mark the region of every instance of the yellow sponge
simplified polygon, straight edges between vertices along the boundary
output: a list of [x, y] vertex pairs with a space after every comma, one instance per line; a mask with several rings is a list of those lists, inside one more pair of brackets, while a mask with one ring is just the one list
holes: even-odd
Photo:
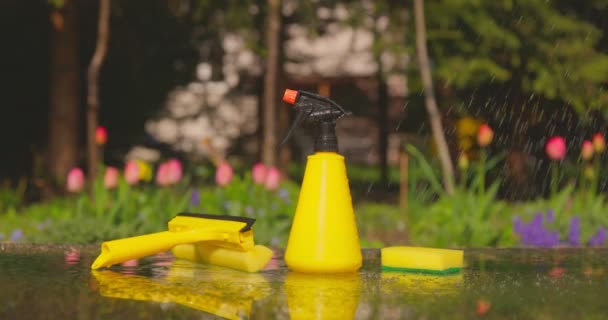
[[273, 256], [273, 251], [265, 246], [259, 245], [255, 245], [252, 249], [245, 251], [231, 249], [216, 245], [210, 242], [201, 242], [194, 244], [184, 244], [175, 246], [172, 250], [173, 255], [177, 258], [184, 259], [200, 263], [204, 263], [221, 266], [247, 272], [257, 272], [264, 268]]
[[441, 274], [447, 274], [459, 272], [462, 268], [463, 264], [463, 250], [442, 249], [418, 247], [398, 246], [381, 248], [382, 271], [395, 271], [420, 273]]

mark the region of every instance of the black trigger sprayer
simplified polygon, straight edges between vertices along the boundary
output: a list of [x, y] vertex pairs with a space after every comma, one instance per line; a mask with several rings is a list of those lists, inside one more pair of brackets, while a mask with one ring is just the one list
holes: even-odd
[[281, 143], [282, 146], [292, 135], [297, 127], [301, 125], [312, 128], [314, 132], [314, 152], [338, 152], [338, 143], [335, 131], [336, 121], [343, 116], [352, 114], [336, 103], [328, 98], [312, 93], [300, 90], [299, 91], [287, 89], [283, 97], [283, 101], [294, 106], [296, 110], [296, 117], [286, 136]]
[[362, 257], [346, 169], [344, 156], [338, 154], [338, 143], [335, 130], [337, 120], [350, 113], [330, 99], [312, 93], [287, 89], [284, 94], [283, 101], [294, 106], [296, 110], [295, 120], [281, 144], [285, 143], [291, 136], [296, 128], [301, 125], [312, 129], [314, 136], [314, 154], [308, 155], [304, 175], [285, 253], [285, 262], [290, 270], [307, 273], [337, 273], [358, 271], [362, 264]]

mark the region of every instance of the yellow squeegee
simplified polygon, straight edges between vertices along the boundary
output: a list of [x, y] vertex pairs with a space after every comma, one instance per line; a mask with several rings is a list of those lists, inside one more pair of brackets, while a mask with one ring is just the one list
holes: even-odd
[[[256, 219], [244, 217], [187, 213], [181, 213], [168, 222], [168, 231], [103, 242], [101, 246], [101, 253], [93, 263], [91, 269], [97, 269], [107, 267], [129, 260], [139, 258], [170, 250], [179, 245], [194, 244], [205, 244], [200, 250], [207, 248], [223, 248], [217, 252], [221, 255], [215, 255], [213, 260], [208, 262], [218, 265], [226, 264], [230, 267], [238, 269], [242, 266], [248, 266], [252, 264], [246, 261], [240, 264], [233, 261], [241, 259], [246, 260], [256, 259], [255, 265], [265, 265], [270, 259], [272, 255], [251, 255], [250, 251], [260, 251], [260, 246], [255, 246], [252, 226]], [[248, 267], [245, 271], [256, 271], [260, 269]]]

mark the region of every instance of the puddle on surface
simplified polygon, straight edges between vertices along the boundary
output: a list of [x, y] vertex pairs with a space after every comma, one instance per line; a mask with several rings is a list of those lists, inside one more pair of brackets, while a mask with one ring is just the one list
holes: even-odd
[[0, 247], [0, 319], [222, 319], [395, 319], [414, 318], [437, 319], [469, 319], [474, 318], [515, 319], [564, 318], [569, 319], [608, 318], [608, 305], [605, 301], [608, 294], [608, 249], [482, 249], [465, 251], [465, 269], [461, 273], [448, 276], [437, 276], [381, 272], [379, 250], [364, 250], [364, 265], [359, 273], [347, 275], [308, 275], [289, 272], [283, 263], [281, 251], [277, 251], [266, 269], [259, 273], [247, 273], [175, 259], [169, 254], [160, 254], [98, 271], [90, 271], [90, 265], [99, 252], [98, 246], [33, 245], [2, 243]]

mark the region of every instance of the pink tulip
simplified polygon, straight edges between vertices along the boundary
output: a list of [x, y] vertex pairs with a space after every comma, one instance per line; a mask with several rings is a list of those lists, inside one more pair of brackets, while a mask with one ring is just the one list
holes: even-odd
[[161, 163], [157, 170], [156, 179], [156, 183], [160, 186], [166, 186], [170, 184], [169, 168], [168, 163]]
[[168, 161], [161, 164], [158, 168], [156, 176], [156, 183], [161, 186], [166, 186], [174, 184], [180, 181], [183, 175], [183, 170], [182, 165], [180, 161], [176, 159], [172, 159]]
[[115, 188], [118, 184], [119, 176], [119, 172], [117, 168], [113, 167], [108, 167], [105, 172], [104, 177], [104, 185], [106, 189], [111, 189]]
[[581, 155], [582, 159], [586, 160], [590, 160], [593, 156], [594, 151], [594, 147], [591, 141], [587, 140], [585, 140], [582, 145]]
[[70, 248], [69, 250], [64, 252], [64, 259], [65, 263], [69, 265], [73, 265], [77, 264], [80, 260], [80, 252], [78, 249], [74, 248]]
[[139, 180], [139, 167], [136, 161], [132, 160], [131, 160], [126, 163], [124, 170], [124, 177], [127, 183], [130, 185], [136, 184]]
[[550, 138], [547, 143], [545, 148], [546, 153], [551, 160], [556, 161], [560, 161], [564, 159], [566, 154], [566, 146], [565, 139], [560, 136], [555, 136]]
[[216, 183], [220, 186], [224, 186], [228, 184], [229, 184], [233, 177], [233, 170], [231, 166], [226, 162], [222, 162], [217, 168], [215, 177]]
[[176, 159], [171, 159], [165, 164], [167, 164], [167, 168], [169, 179], [169, 183], [172, 184], [178, 183], [181, 179], [183, 174], [183, 170], [182, 165], [180, 161]]
[[121, 273], [125, 274], [126, 275], [135, 275], [139, 264], [139, 261], [136, 259], [131, 259], [121, 263], [122, 268]]
[[281, 175], [280, 171], [276, 168], [272, 167], [268, 169], [267, 176], [266, 175], [265, 185], [267, 189], [273, 191], [277, 189], [279, 187], [280, 183]]
[[606, 144], [604, 136], [600, 133], [596, 133], [593, 137], [592, 140], [593, 146], [596, 152], [598, 153], [602, 153], [604, 152], [606, 148]]
[[252, 171], [252, 178], [255, 184], [264, 184], [266, 179], [267, 171], [267, 167], [262, 163], [257, 163], [253, 166]]
[[477, 138], [478, 142], [478, 144], [482, 147], [484, 147], [490, 144], [493, 139], [494, 133], [490, 126], [486, 124], [483, 124], [479, 129]]
[[79, 168], [73, 168], [68, 172], [67, 179], [67, 191], [76, 193], [81, 191], [84, 187], [84, 175], [83, 171]]
[[107, 141], [107, 132], [106, 128], [102, 126], [98, 126], [96, 129], [96, 141], [97, 145], [105, 145]]
[[121, 266], [126, 267], [135, 267], [139, 265], [139, 264], [137, 259], [129, 259], [131, 260], [127, 260], [121, 263]]

